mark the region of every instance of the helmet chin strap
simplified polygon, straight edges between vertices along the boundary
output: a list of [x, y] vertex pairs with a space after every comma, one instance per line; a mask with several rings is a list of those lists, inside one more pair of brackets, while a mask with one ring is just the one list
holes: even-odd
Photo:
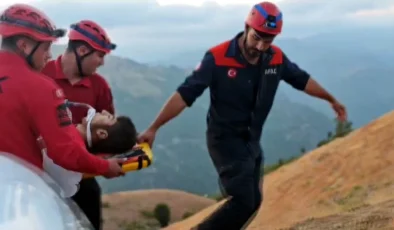
[[72, 48], [75, 55], [78, 71], [80, 78], [87, 77], [87, 75], [83, 72], [82, 65], [82, 61], [87, 57], [93, 54], [95, 51], [96, 50], [92, 49], [87, 53], [84, 55], [79, 55], [77, 51], [77, 47], [73, 46]]
[[96, 110], [91, 106], [89, 104], [76, 102], [71, 102], [67, 100], [66, 101], [66, 105], [69, 107], [83, 107], [88, 108], [87, 117], [86, 116], [87, 124], [86, 133], [86, 137], [89, 149], [91, 146], [92, 148], [92, 136], [91, 127], [91, 123], [96, 113]]
[[92, 107], [88, 109], [88, 114], [86, 120], [87, 118], [87, 128], [86, 135], [89, 149], [91, 146], [92, 148], [92, 138], [91, 127], [91, 123], [96, 113], [96, 110]]

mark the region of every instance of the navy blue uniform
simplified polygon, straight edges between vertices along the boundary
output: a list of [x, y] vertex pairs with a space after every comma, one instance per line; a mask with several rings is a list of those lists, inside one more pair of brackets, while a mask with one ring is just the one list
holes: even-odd
[[283, 80], [298, 90], [304, 89], [310, 77], [308, 73], [301, 69], [287, 58], [280, 48], [273, 46], [261, 56], [259, 64], [251, 65], [243, 58], [238, 43], [240, 33], [231, 40], [226, 41], [212, 48], [206, 52], [200, 65], [185, 80], [177, 89], [186, 104], [190, 107], [199, 96], [209, 87], [211, 101], [207, 117], [207, 143], [209, 152], [218, 173], [225, 192], [232, 198], [206, 220], [198, 226], [198, 229], [240, 229], [260, 206], [262, 199], [262, 195], [260, 183], [260, 168], [264, 159], [260, 141], [263, 126], [272, 106], [280, 81]]

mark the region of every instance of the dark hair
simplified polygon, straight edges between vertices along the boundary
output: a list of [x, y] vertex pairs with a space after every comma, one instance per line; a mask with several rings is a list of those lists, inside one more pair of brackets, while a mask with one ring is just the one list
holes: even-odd
[[[272, 39], [276, 37], [276, 35], [271, 34], [262, 32], [257, 30], [255, 30], [255, 31], [259, 37], [268, 39]], [[253, 27], [247, 26], [249, 25], [245, 25], [245, 33], [246, 33]]]
[[2, 39], [1, 44], [1, 48], [4, 49], [9, 49], [15, 51], [17, 50], [17, 46], [16, 44], [19, 39], [25, 39], [30, 41], [34, 41], [29, 37], [24, 35], [13, 35], [15, 36], [6, 37]]
[[263, 38], [272, 39], [276, 37], [276, 35], [271, 34], [262, 32], [260, 31], [256, 31], [256, 33], [257, 33], [259, 37]]
[[117, 117], [117, 122], [113, 125], [106, 128], [109, 136], [105, 139], [99, 141], [92, 146], [89, 150], [89, 152], [94, 153], [108, 153], [119, 154], [127, 152], [131, 150], [133, 146], [137, 143], [137, 132], [135, 126], [130, 118], [122, 116]]
[[77, 49], [81, 46], [86, 46], [88, 49], [93, 50], [93, 49], [87, 42], [80, 40], [69, 40], [67, 45], [66, 52], [73, 52], [74, 49]]

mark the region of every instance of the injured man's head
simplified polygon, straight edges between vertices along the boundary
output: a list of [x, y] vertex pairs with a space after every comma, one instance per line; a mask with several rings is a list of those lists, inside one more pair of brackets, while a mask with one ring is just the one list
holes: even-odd
[[137, 132], [135, 127], [132, 121], [129, 117], [124, 116], [120, 116], [116, 117], [108, 112], [107, 111], [103, 111], [99, 113], [97, 112], [89, 115], [82, 120], [82, 123], [77, 125], [77, 128], [84, 139], [88, 150], [92, 153], [110, 153], [117, 154], [124, 153], [130, 151], [134, 147], [137, 142]]

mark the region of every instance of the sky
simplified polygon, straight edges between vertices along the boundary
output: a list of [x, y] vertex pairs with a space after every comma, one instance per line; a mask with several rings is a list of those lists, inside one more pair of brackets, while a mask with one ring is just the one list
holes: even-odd
[[[200, 6], [209, 1], [205, 0], [191, 0], [187, 1], [181, 0], [155, 0], [158, 4], [163, 6], [184, 4], [187, 5], [196, 6]], [[220, 5], [251, 5], [255, 3], [257, 1], [249, 0], [210, 0], [211, 2], [215, 2], [219, 4]], [[0, 7], [15, 3], [32, 3], [40, 1], [41, 0], [2, 0], [0, 3]], [[127, 2], [127, 0], [116, 0], [113, 2]], [[100, 2], [101, 0], [97, 1], [91, 0], [86, 0], [89, 1]], [[271, 2], [277, 2], [281, 0], [279, 0], [274, 0]], [[70, 0], [73, 1], [75, 0]], [[139, 0], [134, 0], [137, 1]]]
[[[71, 0], [0, 0], [0, 10], [12, 3], [29, 3], [45, 11], [59, 27], [68, 27], [71, 23], [83, 19], [92, 19], [104, 26], [112, 39], [120, 47], [113, 53], [143, 61], [149, 60], [153, 56], [171, 55], [174, 51], [174, 47], [178, 48], [183, 51], [190, 51], [208, 48], [216, 43], [232, 38], [235, 34], [243, 30], [245, 17], [252, 6], [258, 2], [251, 0], [218, 0], [214, 1], [192, 0], [187, 1], [177, 0], [88, 0], [83, 1]], [[394, 27], [394, 0], [381, 0], [377, 1], [361, 0], [273, 0], [281, 9], [284, 15], [284, 25], [283, 32], [278, 39], [293, 38], [301, 38], [321, 33], [330, 33], [360, 29], [378, 28], [385, 29]], [[66, 38], [59, 43], [67, 42]]]
[[[158, 4], [165, 6], [165, 5], [184, 4], [195, 6], [201, 6], [205, 3], [209, 1], [205, 0], [193, 0], [189, 1], [177, 0], [157, 0]], [[215, 2], [220, 5], [224, 6], [225, 5], [248, 5], [250, 6], [256, 3], [256, 1], [252, 0], [213, 0], [213, 2]], [[278, 0], [274, 0], [271, 2], [278, 2]]]

